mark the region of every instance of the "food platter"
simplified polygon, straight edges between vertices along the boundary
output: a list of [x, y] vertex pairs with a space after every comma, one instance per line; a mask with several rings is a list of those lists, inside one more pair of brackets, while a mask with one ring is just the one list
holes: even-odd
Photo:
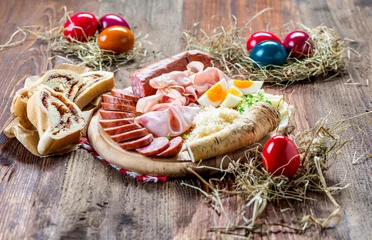
[[[169, 158], [152, 158], [146, 157], [134, 151], [129, 151], [121, 149], [114, 141], [109, 138], [108, 134], [103, 131], [98, 121], [100, 117], [99, 117], [98, 110], [92, 118], [88, 128], [88, 138], [90, 141], [92, 146], [101, 157], [121, 168], [145, 175], [175, 177], [183, 177], [192, 174], [192, 173], [186, 169], [191, 168], [195, 171], [201, 174], [211, 174], [217, 172], [202, 168], [197, 168], [197, 164], [192, 162], [188, 153], [186, 150], [183, 151], [175, 157]], [[223, 162], [222, 167], [226, 168], [229, 161], [222, 161], [222, 157], [217, 157], [215, 158], [203, 161], [203, 165], [214, 167], [220, 167], [222, 162]]]
[[[175, 177], [183, 177], [194, 174], [187, 169], [189, 168], [201, 175], [211, 175], [217, 173], [219, 170], [210, 170], [204, 166], [226, 169], [229, 163], [229, 158], [224, 155], [219, 156], [202, 161], [202, 164], [198, 163], [193, 163], [186, 149], [185, 149], [175, 157], [167, 158], [155, 158], [146, 157], [134, 151], [129, 151], [121, 149], [103, 130], [98, 121], [99, 121], [100, 117], [97, 111], [93, 116], [90, 122], [87, 133], [89, 141], [96, 152], [103, 158], [121, 168], [144, 175]], [[226, 156], [237, 159], [244, 156], [244, 151], [254, 146], [249, 146], [246, 148], [240, 149]], [[263, 144], [275, 133], [270, 133], [261, 140], [259, 144]], [[202, 165], [204, 167], [197, 167]]]

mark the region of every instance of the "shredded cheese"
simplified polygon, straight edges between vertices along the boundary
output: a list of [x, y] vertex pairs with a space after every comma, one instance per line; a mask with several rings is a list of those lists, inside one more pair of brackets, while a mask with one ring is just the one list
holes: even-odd
[[215, 108], [215, 107], [210, 106], [205, 108], [200, 112], [196, 115], [193, 122], [194, 128], [189, 137], [188, 136], [188, 141], [191, 141], [205, 137], [217, 132], [232, 124], [239, 119], [241, 119], [241, 115], [236, 110], [224, 107]]

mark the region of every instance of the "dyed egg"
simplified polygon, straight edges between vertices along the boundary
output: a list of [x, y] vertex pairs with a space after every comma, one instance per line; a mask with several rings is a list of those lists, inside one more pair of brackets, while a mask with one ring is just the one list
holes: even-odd
[[132, 32], [128, 28], [120, 26], [114, 26], [107, 28], [100, 33], [98, 37], [98, 43], [100, 48], [104, 50], [112, 51], [119, 54], [126, 52], [133, 48], [134, 44], [134, 36]]
[[221, 103], [221, 107], [222, 106], [230, 108], [236, 108], [242, 99], [243, 94], [240, 90], [233, 86], [231, 86], [228, 91], [225, 100]]
[[282, 43], [280, 39], [275, 35], [272, 33], [263, 31], [259, 31], [252, 34], [248, 39], [246, 43], [246, 47], [248, 51], [251, 51], [258, 43], [269, 40], [275, 41], [279, 43]]
[[217, 107], [223, 102], [226, 97], [228, 89], [227, 83], [226, 80], [222, 79], [210, 88], [198, 99], [198, 103], [203, 106], [210, 106]]
[[289, 177], [294, 176], [297, 172], [301, 161], [299, 151], [295, 144], [292, 140], [285, 136], [274, 136], [268, 140], [264, 147], [262, 151], [262, 162], [263, 166], [268, 172], [273, 174], [277, 176], [282, 175]]
[[309, 35], [305, 32], [301, 31], [293, 31], [286, 36], [283, 42], [283, 45], [287, 51], [290, 57], [301, 58], [306, 57], [312, 55], [313, 46]]
[[94, 36], [98, 28], [99, 24], [99, 23], [96, 17], [92, 13], [86, 12], [80, 12], [73, 15], [68, 19], [64, 25], [64, 35], [66, 39], [70, 42], [71, 38], [75, 39], [79, 41], [87, 41], [90, 37]]
[[264, 81], [257, 81], [243, 80], [239, 80], [235, 79], [230, 82], [231, 86], [233, 86], [235, 87], [241, 92], [245, 95], [246, 95], [257, 92], [258, 91], [262, 88], [263, 82]]
[[119, 15], [115, 14], [107, 14], [103, 16], [102, 16], [99, 21], [100, 23], [100, 29], [103, 30], [109, 27], [116, 26], [121, 26], [131, 29], [129, 25], [125, 19]]
[[250, 57], [254, 62], [255, 65], [265, 66], [270, 65], [275, 65], [279, 66], [282, 65], [286, 62], [287, 54], [286, 50], [283, 46], [283, 45], [279, 43], [274, 41], [268, 40], [269, 41], [264, 41], [258, 44], [252, 49], [250, 53]]

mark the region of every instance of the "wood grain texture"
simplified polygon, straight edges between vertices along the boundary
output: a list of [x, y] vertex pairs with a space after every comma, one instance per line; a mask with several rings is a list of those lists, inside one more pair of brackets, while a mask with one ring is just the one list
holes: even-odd
[[[215, 216], [200, 193], [180, 185], [183, 182], [203, 187], [194, 179], [174, 180], [163, 184], [143, 183], [132, 179], [103, 164], [83, 150], [59, 157], [41, 159], [31, 155], [17, 141], [8, 139], [1, 133], [0, 138], [0, 239], [195, 239], [214, 239], [219, 236], [207, 232], [209, 226], [226, 222], [223, 217]], [[372, 2], [359, 0], [316, 0], [312, 1], [288, 0], [282, 1], [262, 0], [206, 0], [202, 1], [192, 0], [167, 0], [155, 1], [145, 0], [59, 1], [36, 1], [16, 0], [0, 2], [0, 21], [2, 28], [0, 35], [0, 43], [6, 42], [17, 26], [29, 25], [54, 26], [62, 15], [61, 7], [65, 4], [70, 11], [90, 11], [98, 15], [117, 13], [125, 16], [134, 31], [150, 35], [151, 51], [162, 51], [163, 56], [173, 55], [182, 50], [182, 29], [190, 29], [195, 22], [200, 22], [200, 28], [214, 27], [228, 22], [233, 14], [241, 25], [261, 10], [270, 6], [273, 10], [264, 14], [251, 23], [252, 31], [269, 28], [282, 37], [286, 34], [282, 24], [295, 20], [312, 27], [322, 24], [336, 28], [342, 36], [355, 40], [350, 44], [362, 53], [362, 57], [349, 64], [350, 76], [345, 75], [326, 82], [318, 81], [299, 83], [284, 90], [278, 87], [268, 87], [269, 92], [291, 95], [290, 101], [297, 109], [293, 123], [301, 130], [313, 126], [318, 119], [332, 111], [331, 120], [349, 117], [372, 109], [372, 95], [371, 86], [352, 86], [343, 84], [351, 77], [353, 82], [363, 83], [372, 76], [370, 64], [372, 41], [371, 12]], [[354, 166], [351, 162], [355, 151], [372, 152], [371, 141], [372, 130], [368, 128], [365, 136], [360, 136], [345, 148], [342, 155], [326, 175], [330, 183], [345, 180], [353, 185], [336, 196], [342, 207], [340, 218], [335, 228], [319, 231], [313, 228], [303, 235], [285, 233], [271, 234], [262, 238], [279, 239], [368, 239], [371, 235], [372, 198], [370, 191], [372, 184], [370, 160], [364, 159]], [[0, 90], [0, 121], [2, 129], [12, 118], [9, 110], [13, 93], [22, 86], [25, 78], [52, 67], [47, 58], [51, 56], [42, 42], [30, 39], [20, 46], [0, 52], [0, 74], [3, 84]], [[331, 205], [323, 195], [313, 195], [317, 200], [294, 205], [295, 211], [280, 212], [280, 207], [285, 207], [284, 203], [269, 207], [265, 213], [266, 219], [272, 222], [287, 221], [310, 213], [323, 218], [331, 212]], [[128, 86], [130, 74], [137, 68], [155, 60], [150, 57], [147, 62], [120, 67], [116, 74], [118, 88]], [[233, 213], [245, 203], [242, 199], [231, 197], [223, 200], [229, 213]]]

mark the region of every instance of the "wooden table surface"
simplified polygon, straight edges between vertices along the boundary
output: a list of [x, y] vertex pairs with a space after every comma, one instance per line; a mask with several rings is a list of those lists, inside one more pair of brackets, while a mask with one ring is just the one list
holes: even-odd
[[[194, 179], [173, 180], [166, 183], [145, 183], [134, 180], [101, 163], [82, 149], [63, 156], [41, 159], [30, 154], [20, 143], [1, 134], [0, 139], [0, 239], [213, 239], [218, 237], [207, 230], [213, 220], [213, 212], [207, 205], [202, 195], [196, 191], [182, 186], [181, 181], [200, 186], [200, 182]], [[161, 51], [164, 56], [173, 55], [183, 50], [182, 30], [191, 28], [195, 22], [200, 22], [202, 28], [206, 28], [210, 22], [213, 27], [219, 23], [209, 21], [212, 16], [221, 16], [227, 21], [233, 14], [241, 25], [264, 8], [271, 7], [272, 11], [264, 14], [252, 22], [252, 31], [265, 29], [268, 23], [277, 34], [283, 34], [283, 24], [290, 21], [301, 22], [308, 26], [313, 27], [323, 24], [337, 29], [342, 37], [355, 40], [352, 44], [363, 55], [349, 65], [350, 76], [342, 76], [326, 82], [315, 81], [296, 84], [285, 89], [270, 87], [271, 92], [293, 94], [291, 100], [297, 111], [293, 121], [299, 130], [313, 126], [318, 119], [332, 112], [331, 120], [345, 118], [371, 110], [372, 96], [371, 86], [344, 85], [351, 76], [353, 82], [364, 84], [367, 79], [372, 80], [371, 66], [372, 28], [372, 0], [314, 0], [310, 1], [292, 0], [246, 0], [227, 1], [169, 0], [154, 1], [136, 0], [86, 0], [82, 1], [64, 0], [15, 0], [0, 2], [0, 43], [5, 43], [18, 26], [37, 25], [48, 27], [56, 26], [63, 13], [61, 7], [65, 5], [71, 11], [90, 11], [99, 16], [108, 13], [119, 13], [127, 19], [135, 31], [149, 34], [152, 50]], [[294, 239], [302, 238], [327, 239], [372, 239], [372, 212], [371, 201], [372, 178], [371, 159], [364, 158], [353, 166], [352, 161], [354, 153], [371, 152], [372, 129], [368, 128], [364, 143], [360, 138], [345, 147], [342, 155], [326, 175], [329, 182], [344, 181], [352, 185], [335, 197], [342, 207], [338, 221], [334, 221], [334, 227], [323, 231], [313, 228], [302, 235], [286, 233], [271, 234], [263, 238]], [[23, 45], [0, 51], [0, 125], [2, 130], [13, 117], [10, 113], [11, 101], [15, 91], [22, 87], [26, 76], [34, 75], [52, 67], [48, 60], [51, 55], [42, 41], [29, 38]], [[315, 195], [316, 200], [294, 205], [296, 210], [282, 213], [277, 209], [270, 208], [264, 213], [268, 221], [286, 221], [309, 214], [326, 217], [333, 207], [323, 194]], [[127, 85], [129, 75], [140, 66], [133, 64], [122, 68], [116, 73], [117, 85], [122, 88]], [[241, 200], [232, 197], [224, 200], [227, 205], [227, 211], [232, 212], [242, 204]]]

